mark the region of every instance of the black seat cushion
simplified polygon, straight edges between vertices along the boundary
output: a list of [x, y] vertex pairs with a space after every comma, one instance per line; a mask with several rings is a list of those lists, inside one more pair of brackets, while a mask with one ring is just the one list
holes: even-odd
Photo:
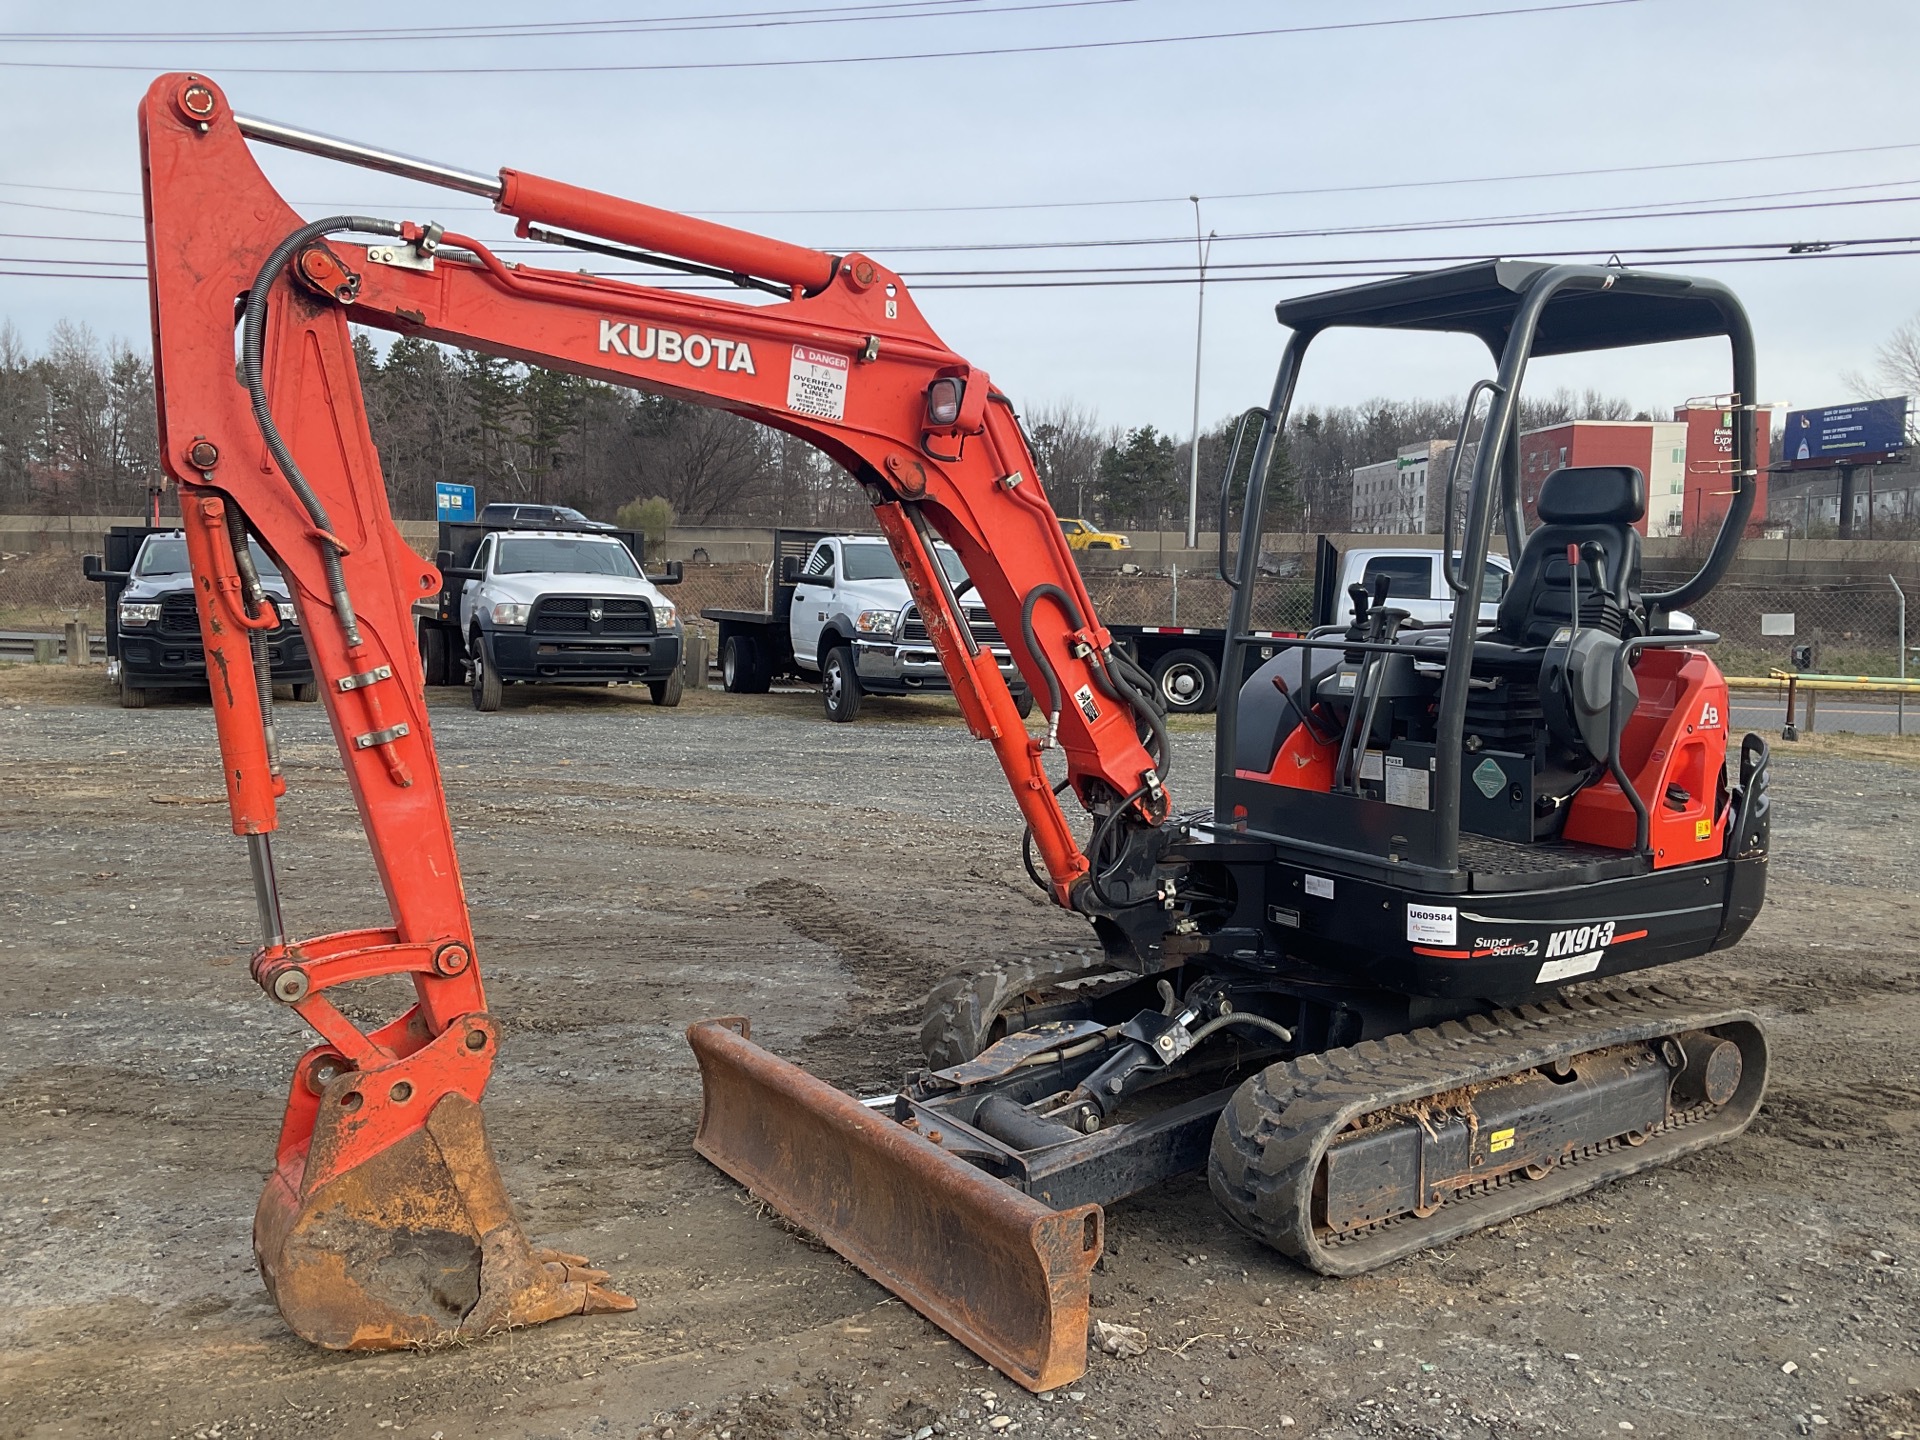
[[1547, 476], [1536, 507], [1543, 523], [1529, 535], [1514, 568], [1514, 577], [1499, 605], [1497, 630], [1501, 637], [1518, 646], [1540, 646], [1550, 642], [1555, 632], [1569, 623], [1572, 613], [1572, 579], [1567, 547], [1599, 546], [1603, 584], [1596, 589], [1585, 564], [1579, 574], [1581, 625], [1621, 635], [1638, 605], [1643, 540], [1634, 526], [1645, 514], [1646, 484], [1643, 473], [1631, 466], [1565, 467]]

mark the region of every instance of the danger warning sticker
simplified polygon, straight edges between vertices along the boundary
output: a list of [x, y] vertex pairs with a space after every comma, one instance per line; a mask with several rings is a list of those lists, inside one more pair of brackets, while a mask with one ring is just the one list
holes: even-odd
[[796, 344], [792, 349], [787, 406], [796, 412], [834, 420], [843, 420], [851, 361], [847, 356]]

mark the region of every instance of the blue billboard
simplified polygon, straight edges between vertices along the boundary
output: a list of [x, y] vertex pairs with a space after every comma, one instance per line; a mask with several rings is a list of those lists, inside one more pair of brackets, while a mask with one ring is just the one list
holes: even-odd
[[1872, 464], [1906, 449], [1907, 397], [1895, 397], [1826, 408], [1788, 412], [1782, 445], [1782, 458], [1790, 468], [1815, 468], [1849, 464]]
[[437, 519], [441, 522], [472, 522], [475, 517], [476, 489], [470, 485], [436, 482]]

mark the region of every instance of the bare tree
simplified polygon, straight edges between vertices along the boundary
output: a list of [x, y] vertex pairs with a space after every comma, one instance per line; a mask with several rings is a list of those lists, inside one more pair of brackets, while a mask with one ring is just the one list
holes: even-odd
[[1099, 497], [1101, 456], [1123, 438], [1120, 426], [1102, 426], [1092, 409], [1070, 398], [1041, 405], [1024, 417], [1025, 429], [1042, 485], [1057, 509], [1085, 515], [1089, 499]]
[[1841, 375], [1842, 384], [1861, 399], [1876, 395], [1920, 395], [1920, 314], [1916, 314], [1898, 326], [1877, 349], [1871, 370], [1864, 374], [1854, 370]]

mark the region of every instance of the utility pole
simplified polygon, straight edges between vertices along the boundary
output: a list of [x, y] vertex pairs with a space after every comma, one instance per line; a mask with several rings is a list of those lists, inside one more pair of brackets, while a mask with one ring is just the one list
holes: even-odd
[[1198, 548], [1198, 495], [1200, 420], [1200, 395], [1202, 364], [1202, 345], [1204, 330], [1204, 291], [1205, 271], [1213, 235], [1202, 236], [1200, 197], [1196, 194], [1189, 197], [1194, 208], [1198, 265], [1198, 291], [1196, 313], [1196, 332], [1188, 511], [1186, 541], [1188, 549]]

